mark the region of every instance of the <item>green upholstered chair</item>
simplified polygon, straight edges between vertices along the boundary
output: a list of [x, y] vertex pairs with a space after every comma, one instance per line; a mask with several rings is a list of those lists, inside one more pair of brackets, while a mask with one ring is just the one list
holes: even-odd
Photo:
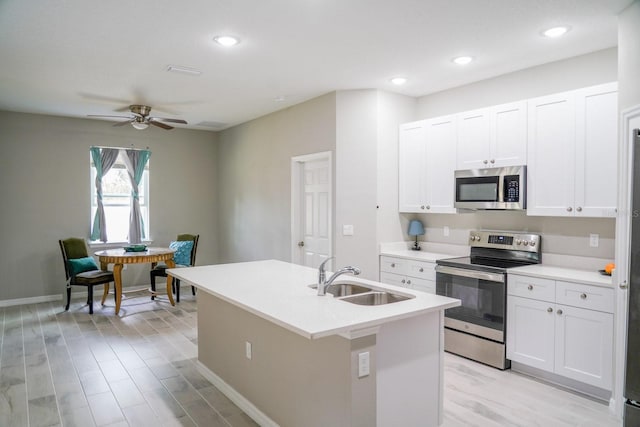
[[[178, 234], [176, 241], [180, 242], [183, 241], [193, 241], [193, 245], [191, 249], [189, 264], [178, 264], [176, 261], [176, 268], [185, 267], [190, 267], [195, 265], [197, 247], [199, 239], [199, 235], [187, 234]], [[156, 289], [155, 282], [156, 277], [168, 277], [166, 272], [167, 266], [163, 264], [152, 263], [150, 274], [150, 279], [152, 295], [152, 299], [156, 298], [154, 294]], [[173, 278], [172, 285], [173, 292], [176, 296], [176, 302], [180, 302], [180, 280]], [[195, 297], [195, 287], [192, 286], [192, 293]]]
[[66, 285], [67, 301], [65, 310], [69, 310], [71, 294], [71, 286], [82, 286], [87, 287], [88, 293], [87, 303], [89, 307], [89, 313], [93, 315], [93, 287], [97, 285], [104, 285], [104, 290], [101, 302], [103, 306], [109, 291], [109, 283], [114, 282], [113, 272], [101, 270], [92, 258], [88, 254], [87, 246], [85, 240], [80, 238], [69, 238], [64, 240], [59, 240], [59, 244], [63, 257], [66, 279]]

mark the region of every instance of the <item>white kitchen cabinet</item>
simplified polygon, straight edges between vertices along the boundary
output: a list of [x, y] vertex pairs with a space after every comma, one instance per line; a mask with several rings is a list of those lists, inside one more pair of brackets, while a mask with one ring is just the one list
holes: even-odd
[[380, 256], [380, 282], [409, 288], [429, 293], [436, 294], [435, 281], [435, 263], [427, 261], [422, 261], [386, 256]]
[[617, 176], [616, 170], [617, 154], [617, 83], [611, 83], [533, 99], [528, 102], [528, 156], [527, 215], [556, 216], [612, 217], [616, 212]]
[[419, 121], [400, 125], [399, 130], [399, 212], [424, 212], [425, 200], [425, 190], [426, 182], [425, 178], [426, 164], [426, 120]]
[[439, 213], [456, 213], [453, 206], [454, 190], [454, 173], [456, 157], [455, 149], [456, 141], [455, 117], [451, 116], [409, 123], [400, 126], [399, 143], [399, 212]]
[[527, 102], [510, 103], [462, 113], [457, 115], [458, 124], [457, 169], [474, 169], [491, 167], [517, 166], [526, 164], [527, 148]]
[[557, 281], [510, 274], [508, 278], [507, 319], [507, 359], [607, 390], [612, 389], [613, 337], [613, 314], [614, 300], [613, 289], [609, 288], [562, 281]]

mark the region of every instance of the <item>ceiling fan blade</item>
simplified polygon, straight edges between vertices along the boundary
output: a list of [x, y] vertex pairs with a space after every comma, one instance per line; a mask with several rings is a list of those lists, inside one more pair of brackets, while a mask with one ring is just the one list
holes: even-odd
[[116, 118], [129, 119], [133, 118], [131, 116], [113, 115], [87, 115], [87, 117], [97, 117], [112, 118]]
[[162, 128], [166, 130], [170, 130], [174, 128], [161, 122], [157, 121], [150, 120], [147, 122], [155, 126]]
[[128, 120], [116, 123], [112, 126], [116, 127], [123, 126], [131, 123], [136, 119], [130, 119]]
[[161, 121], [166, 122], [183, 124], [187, 124], [187, 122], [185, 120], [181, 119], [176, 119], [157, 117], [151, 117], [150, 116], [149, 121]]

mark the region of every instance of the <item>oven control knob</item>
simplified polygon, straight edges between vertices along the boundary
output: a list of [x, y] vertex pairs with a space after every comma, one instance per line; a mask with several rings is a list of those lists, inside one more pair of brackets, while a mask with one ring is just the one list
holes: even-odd
[[475, 237], [474, 235], [475, 241], [480, 241], [481, 239], [481, 237], [477, 235]]
[[528, 246], [529, 242], [525, 240], [523, 243], [525, 246]]
[[520, 245], [522, 244], [522, 240], [518, 239], [516, 239], [516, 245]]
[[532, 240], [532, 241], [529, 242], [530, 246], [533, 247], [536, 245], [536, 242]]

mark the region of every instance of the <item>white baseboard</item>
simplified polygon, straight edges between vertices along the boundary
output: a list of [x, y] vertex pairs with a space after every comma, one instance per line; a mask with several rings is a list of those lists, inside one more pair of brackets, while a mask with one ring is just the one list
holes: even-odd
[[206, 378], [228, 398], [241, 409], [251, 418], [262, 427], [279, 427], [279, 425], [260, 410], [247, 399], [239, 393], [222, 379], [199, 361], [197, 361], [197, 366], [201, 374]]
[[39, 296], [37, 297], [21, 298], [5, 300], [0, 300], [0, 307], [6, 307], [20, 305], [33, 304], [56, 301], [62, 300], [62, 294], [56, 294], [58, 295]]

